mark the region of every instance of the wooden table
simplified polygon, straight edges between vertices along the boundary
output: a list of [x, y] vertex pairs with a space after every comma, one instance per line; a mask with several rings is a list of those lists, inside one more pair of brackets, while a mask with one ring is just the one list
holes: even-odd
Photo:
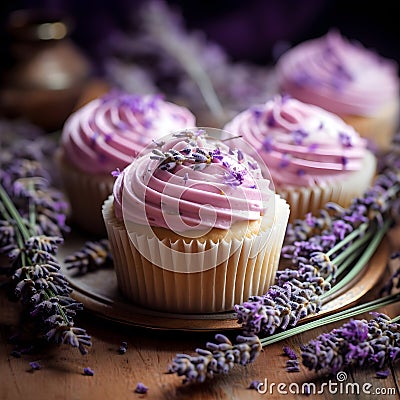
[[[151, 330], [142, 328], [130, 327], [104, 320], [87, 312], [80, 315], [76, 322], [92, 335], [93, 346], [85, 357], [76, 350], [65, 345], [48, 348], [33, 354], [24, 354], [20, 359], [10, 355], [14, 346], [6, 341], [12, 331], [11, 326], [16, 323], [18, 310], [14, 304], [9, 302], [3, 295], [0, 299], [0, 400], [87, 399], [100, 400], [104, 399], [119, 400], [142, 398], [158, 400], [167, 399], [230, 399], [285, 399], [306, 398], [305, 395], [289, 394], [289, 384], [292, 391], [297, 389], [294, 384], [314, 383], [319, 390], [330, 382], [337, 382], [336, 377], [319, 376], [301, 366], [301, 371], [297, 373], [289, 373], [284, 370], [287, 358], [282, 351], [283, 346], [288, 345], [299, 353], [299, 346], [323, 332], [327, 332], [339, 323], [315, 329], [267, 347], [255, 362], [245, 367], [238, 366], [228, 375], [218, 377], [203, 384], [182, 384], [182, 378], [172, 374], [167, 374], [167, 367], [176, 353], [184, 353], [194, 354], [195, 347], [203, 347], [206, 342], [213, 339], [213, 332], [201, 333]], [[364, 383], [371, 383], [371, 393], [392, 390], [397, 393], [383, 398], [392, 399], [399, 398], [400, 373], [395, 368], [387, 379], [377, 379], [373, 369], [358, 369], [348, 373], [346, 383], [352, 382], [358, 384], [361, 392]], [[335, 393], [326, 386], [322, 394], [308, 397], [323, 399], [377, 399], [383, 396], [377, 395]], [[247, 388], [252, 380], [265, 382], [267, 378], [269, 391], [265, 394], [260, 394]], [[400, 313], [400, 303], [379, 310], [393, 316]], [[139, 381], [149, 387], [148, 393], [143, 395], [133, 392]], [[118, 353], [122, 341], [128, 342], [128, 351], [124, 354]], [[32, 371], [30, 361], [38, 361], [43, 368]], [[94, 376], [85, 376], [82, 370], [89, 366], [94, 372]], [[377, 295], [378, 286], [365, 297], [364, 301]], [[278, 383], [287, 385], [278, 391]], [[234, 337], [236, 332], [229, 332], [230, 337]], [[390, 275], [388, 270], [382, 282]], [[286, 389], [288, 394], [281, 393]]]

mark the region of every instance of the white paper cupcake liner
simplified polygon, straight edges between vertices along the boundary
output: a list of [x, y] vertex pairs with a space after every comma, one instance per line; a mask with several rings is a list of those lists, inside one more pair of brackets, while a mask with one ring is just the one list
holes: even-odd
[[114, 178], [110, 175], [91, 175], [79, 170], [67, 162], [63, 157], [62, 152], [57, 152], [56, 157], [57, 163], [59, 167], [63, 187], [70, 203], [71, 211], [71, 217], [74, 223], [88, 233], [98, 236], [105, 235], [106, 231], [101, 209], [104, 202], [112, 192], [114, 182]]
[[[128, 233], [124, 223], [115, 218], [113, 210], [113, 199], [111, 195], [102, 208], [111, 248], [119, 288], [125, 297], [136, 303], [145, 307], [168, 312], [183, 313], [211, 313], [232, 310], [235, 304], [240, 304], [251, 296], [264, 294], [274, 281], [289, 214], [289, 208], [286, 202], [277, 196], [275, 204], [275, 216], [269, 221], [270, 227], [255, 237], [230, 242], [222, 241], [215, 245], [208, 244], [212, 249], [209, 255], [205, 254], [203, 261], [208, 263], [207, 257], [215, 257], [215, 260], [225, 260], [213, 267], [203, 270], [197, 266], [198, 272], [191, 271], [192, 261], [191, 255], [201, 250], [203, 244], [194, 240], [188, 244], [181, 240], [171, 243], [166, 239], [161, 241], [132, 231]], [[176, 271], [158, 266], [179, 263], [186, 257], [190, 257], [184, 268], [181, 263]], [[148, 259], [157, 260], [155, 264]], [[179, 252], [175, 249], [185, 250]]]
[[304, 219], [305, 215], [310, 212], [315, 216], [321, 209], [325, 208], [326, 203], [331, 202], [337, 203], [343, 207], [348, 207], [354, 198], [362, 196], [365, 191], [369, 188], [376, 172], [376, 159], [374, 155], [368, 151], [360, 170], [350, 174], [346, 177], [341, 179], [335, 179], [328, 183], [321, 183], [311, 187], [292, 187], [285, 189], [277, 187], [276, 189], [282, 198], [286, 199], [290, 206], [290, 217], [289, 221], [292, 222], [296, 219]]

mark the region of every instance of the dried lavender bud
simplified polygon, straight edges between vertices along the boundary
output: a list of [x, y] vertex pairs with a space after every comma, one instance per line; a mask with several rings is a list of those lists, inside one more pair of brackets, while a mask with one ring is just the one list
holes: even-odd
[[121, 355], [126, 353], [128, 346], [127, 342], [123, 341], [120, 346], [118, 351]]
[[192, 356], [184, 354], [177, 354], [169, 368], [169, 372], [175, 373], [179, 376], [184, 376], [184, 382], [204, 382], [207, 378], [211, 378], [216, 374], [226, 374], [232, 369], [235, 364], [245, 365], [254, 361], [261, 351], [261, 344], [258, 336], [245, 336], [239, 335], [236, 339], [237, 343], [233, 344], [227, 337], [218, 333], [215, 337], [216, 343], [212, 342], [206, 343], [206, 349], [196, 349], [197, 356]]
[[384, 370], [381, 370], [376, 372], [376, 378], [382, 379], [386, 379], [390, 374], [390, 370], [388, 369]]
[[248, 389], [258, 390], [258, 388], [262, 382], [258, 380], [255, 380], [251, 381], [248, 387]]
[[89, 367], [85, 367], [83, 371], [83, 375], [89, 376], [93, 376], [94, 375], [94, 371]]
[[37, 370], [41, 369], [41, 366], [39, 362], [33, 361], [34, 362], [30, 362], [29, 364], [32, 370]]
[[106, 239], [102, 239], [98, 241], [87, 241], [82, 248], [71, 255], [65, 258], [64, 262], [68, 270], [69, 269], [76, 269], [79, 274], [84, 274], [102, 267], [108, 266], [112, 263], [112, 258], [109, 241]]
[[289, 357], [289, 359], [293, 360], [297, 360], [297, 356], [294, 350], [288, 346], [284, 346], [283, 349], [284, 354]]
[[311, 370], [322, 371], [328, 373], [335, 373], [348, 366], [360, 367], [365, 365], [372, 366], [381, 369], [400, 358], [400, 324], [396, 323], [391, 323], [390, 319], [387, 315], [375, 313], [370, 313], [375, 317], [368, 321], [364, 320], [351, 320], [340, 327], [328, 333], [323, 334], [312, 340], [301, 348], [303, 364]]
[[300, 371], [299, 362], [300, 361], [296, 360], [292, 359], [293, 360], [288, 360], [286, 363], [286, 368], [285, 368], [287, 372], [298, 372]]
[[136, 387], [134, 391], [136, 393], [140, 394], [144, 394], [148, 392], [148, 387], [146, 387], [143, 383], [139, 382]]

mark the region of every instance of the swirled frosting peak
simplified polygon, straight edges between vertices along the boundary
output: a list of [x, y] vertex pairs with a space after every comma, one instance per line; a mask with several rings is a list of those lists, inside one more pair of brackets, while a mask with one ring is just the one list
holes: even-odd
[[165, 143], [161, 142], [139, 156], [118, 177], [114, 186], [114, 210], [117, 218], [131, 221], [138, 224], [171, 229], [175, 232], [183, 232], [199, 229], [210, 229], [215, 228], [228, 229], [234, 222], [258, 220], [263, 216], [273, 193], [268, 187], [269, 181], [263, 178], [259, 167], [238, 148], [230, 148], [222, 141], [210, 138], [202, 131], [186, 130], [169, 136]]
[[279, 186], [289, 185], [298, 186], [307, 186], [317, 183], [325, 182], [361, 168], [366, 149], [366, 143], [351, 126], [347, 125], [341, 118], [319, 107], [301, 102], [296, 99], [286, 96], [278, 96], [262, 104], [251, 108], [242, 112], [226, 125], [224, 129], [234, 135], [239, 135], [257, 149], [271, 173], [274, 183]]
[[348, 40], [332, 29], [326, 36], [306, 41], [290, 49], [280, 57], [276, 66], [277, 78], [281, 90], [302, 101], [320, 106], [329, 111], [342, 115], [372, 115], [398, 97], [399, 91], [398, 66], [395, 61], [383, 58], [375, 52], [364, 47], [359, 43]]
[[165, 101], [159, 95], [135, 95], [116, 92], [112, 92], [101, 98], [93, 100], [72, 114], [65, 123], [62, 134], [62, 145], [66, 159], [83, 171], [91, 173], [110, 173], [117, 168], [122, 169], [130, 163], [133, 159], [151, 140], [155, 140], [159, 137], [183, 128], [195, 126], [195, 117], [187, 108]]

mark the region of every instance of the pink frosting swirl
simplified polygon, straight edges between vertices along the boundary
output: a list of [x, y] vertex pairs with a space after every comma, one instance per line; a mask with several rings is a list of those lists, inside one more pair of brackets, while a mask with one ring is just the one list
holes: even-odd
[[329, 111], [342, 115], [361, 115], [368, 116], [372, 115], [382, 107], [390, 103], [399, 96], [398, 66], [394, 61], [382, 58], [376, 53], [364, 47], [359, 42], [352, 42], [344, 38], [337, 31], [332, 31], [320, 38], [306, 41], [290, 49], [280, 57], [276, 66], [277, 80], [282, 91], [304, 102], [317, 105]]
[[145, 96], [115, 93], [111, 93], [101, 98], [93, 100], [71, 115], [64, 125], [61, 142], [66, 159], [81, 170], [91, 173], [109, 173], [117, 168], [122, 169], [127, 166], [140, 151], [152, 140], [183, 128], [195, 126], [195, 117], [187, 108], [165, 101], [159, 96], [149, 95]]
[[201, 135], [195, 135], [190, 130], [168, 138], [167, 143], [140, 156], [119, 175], [114, 185], [114, 210], [117, 218], [131, 221], [138, 224], [166, 228], [178, 232], [200, 229], [209, 229], [213, 228], [228, 229], [234, 222], [258, 220], [265, 214], [270, 196], [273, 192], [268, 188], [270, 182], [263, 178], [259, 167], [237, 149], [230, 149], [221, 141], [208, 139]]
[[243, 139], [255, 147], [269, 169], [275, 185], [308, 186], [339, 178], [352, 171], [360, 170], [366, 150], [366, 143], [351, 126], [345, 124], [343, 120], [335, 115], [319, 107], [301, 102], [287, 96], [279, 96], [261, 105], [255, 106], [242, 112], [226, 125], [224, 129], [234, 135], [241, 135]]

